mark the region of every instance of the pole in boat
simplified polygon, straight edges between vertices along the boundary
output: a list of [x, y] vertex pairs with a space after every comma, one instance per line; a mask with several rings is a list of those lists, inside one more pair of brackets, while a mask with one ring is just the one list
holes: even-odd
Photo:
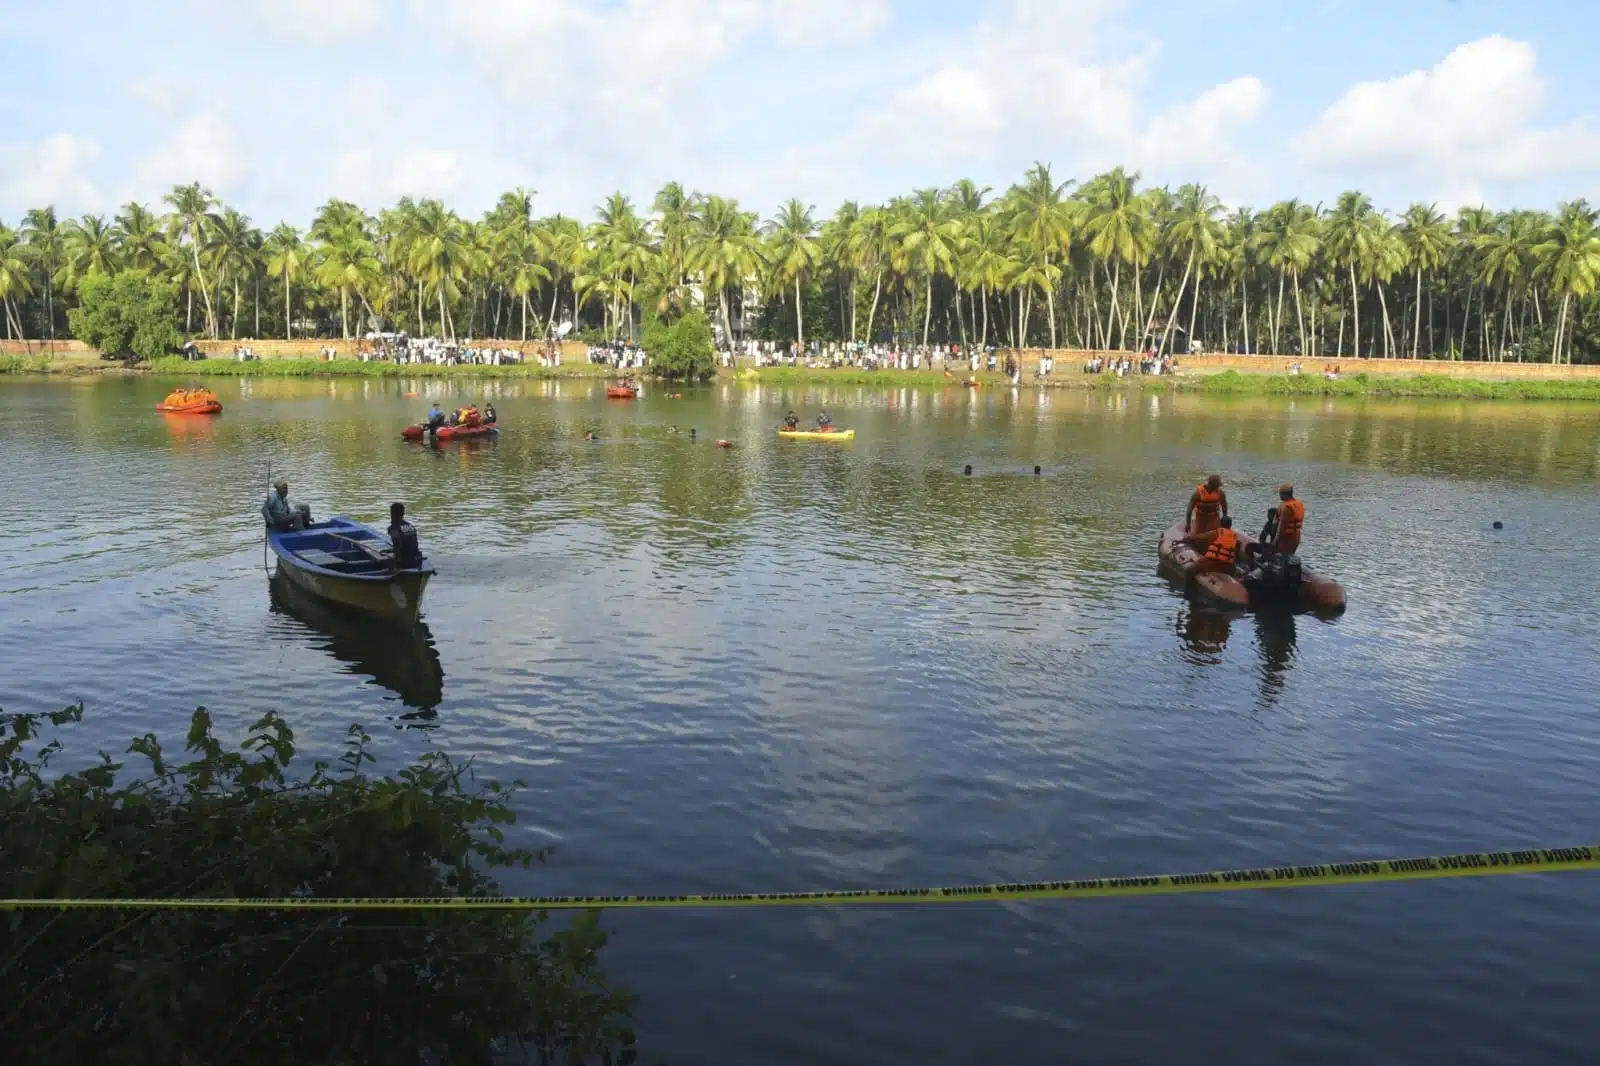
[[[269, 531], [267, 530], [265, 522], [263, 522], [263, 571], [270, 576], [270, 570], [268, 564], [268, 550], [269, 542], [268, 537]], [[271, 465], [270, 458], [267, 462], [267, 484], [269, 493], [273, 491], [271, 473]]]

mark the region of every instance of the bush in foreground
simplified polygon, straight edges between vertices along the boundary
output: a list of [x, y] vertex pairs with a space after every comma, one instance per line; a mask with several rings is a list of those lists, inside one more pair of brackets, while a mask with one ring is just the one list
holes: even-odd
[[[378, 911], [12, 911], [0, 928], [0, 1043], [9, 1048], [7, 1063], [91, 1063], [481, 1063], [510, 1061], [627, 1063], [633, 1061], [629, 995], [610, 988], [596, 956], [606, 938], [593, 914], [578, 917], [568, 929], [541, 937], [542, 915]], [[318, 762], [302, 783], [285, 777], [295, 749], [289, 725], [272, 713], [257, 722], [236, 752], [223, 749], [203, 708], [193, 715], [183, 761], [171, 764], [152, 734], [136, 739], [127, 750], [141, 758], [141, 779], [121, 784], [123, 765], [105, 756], [85, 771], [57, 774], [49, 765], [63, 745], [39, 735], [81, 720], [78, 707], [48, 715], [12, 715], [0, 720], [0, 896], [12, 898], [122, 897], [485, 896], [499, 894], [488, 868], [536, 861], [536, 853], [503, 847], [501, 825], [512, 821], [507, 792], [494, 783], [479, 786], [449, 757], [430, 753], [391, 777], [369, 777], [369, 738], [355, 727], [337, 764]]]

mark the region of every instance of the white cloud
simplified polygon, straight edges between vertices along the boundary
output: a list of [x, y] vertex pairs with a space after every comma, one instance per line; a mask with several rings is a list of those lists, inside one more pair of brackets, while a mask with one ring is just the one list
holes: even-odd
[[250, 18], [256, 24], [276, 36], [320, 45], [349, 40], [377, 31], [383, 26], [391, 12], [389, 0], [234, 0], [233, 13]]
[[1584, 120], [1559, 128], [1538, 128], [1548, 89], [1539, 72], [1533, 45], [1495, 35], [1459, 46], [1433, 67], [1386, 80], [1358, 83], [1324, 111], [1312, 126], [1294, 139], [1293, 146], [1306, 163], [1323, 171], [1429, 175], [1464, 193], [1484, 182], [1513, 182], [1600, 165], [1600, 135]]
[[888, 0], [768, 0], [768, 19], [778, 39], [786, 44], [800, 46], [863, 43], [872, 38], [890, 19], [890, 6]]
[[381, 157], [368, 145], [344, 152], [332, 165], [330, 195], [365, 204], [389, 204], [403, 196], [447, 199], [461, 187], [464, 175], [463, 163], [454, 153], [442, 150], [411, 147]]
[[1255, 77], [1239, 77], [1209, 89], [1193, 100], [1164, 112], [1151, 121], [1141, 139], [1140, 163], [1170, 167], [1192, 166], [1224, 162], [1234, 133], [1259, 117], [1267, 102], [1269, 94], [1264, 84]]
[[56, 205], [60, 214], [69, 215], [103, 207], [102, 198], [87, 172], [101, 154], [98, 143], [69, 133], [58, 133], [36, 144], [0, 146], [0, 212], [10, 216], [38, 206]]
[[197, 181], [215, 191], [222, 191], [246, 174], [246, 161], [242, 158], [229, 123], [220, 111], [210, 110], [193, 116], [144, 159], [136, 169], [139, 182], [159, 195], [172, 185]]

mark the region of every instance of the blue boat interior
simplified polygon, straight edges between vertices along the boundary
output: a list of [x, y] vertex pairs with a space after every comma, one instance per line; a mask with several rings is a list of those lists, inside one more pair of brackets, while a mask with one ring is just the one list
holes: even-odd
[[284, 549], [310, 565], [337, 573], [355, 576], [370, 575], [387, 575], [393, 572], [388, 556], [378, 554], [389, 552], [390, 546], [387, 539], [360, 525], [330, 522], [315, 524], [303, 531], [277, 534], [277, 541]]

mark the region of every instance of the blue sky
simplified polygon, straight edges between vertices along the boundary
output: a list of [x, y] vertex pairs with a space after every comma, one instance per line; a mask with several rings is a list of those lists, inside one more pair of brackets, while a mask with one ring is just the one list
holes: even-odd
[[261, 223], [306, 222], [317, 205], [335, 194], [377, 209], [404, 194], [435, 195], [474, 215], [512, 185], [538, 189], [538, 208], [583, 216], [613, 188], [646, 202], [667, 179], [736, 196], [765, 215], [791, 194], [830, 212], [845, 197], [870, 201], [967, 176], [1002, 190], [1037, 158], [1065, 180], [1122, 163], [1154, 183], [1204, 182], [1228, 202], [1261, 205], [1290, 195], [1316, 201], [1357, 186], [1394, 211], [1413, 200], [1545, 207], [1578, 195], [1600, 200], [1600, 76], [1588, 51], [1600, 34], [1600, 4], [1551, 0], [1306, 0], [1277, 4], [1240, 0], [435, 0], [147, 0], [143, 3], [7, 1], [0, 37], [0, 222], [47, 202], [67, 214], [111, 210], [130, 197], [153, 203], [176, 181], [200, 180]]

